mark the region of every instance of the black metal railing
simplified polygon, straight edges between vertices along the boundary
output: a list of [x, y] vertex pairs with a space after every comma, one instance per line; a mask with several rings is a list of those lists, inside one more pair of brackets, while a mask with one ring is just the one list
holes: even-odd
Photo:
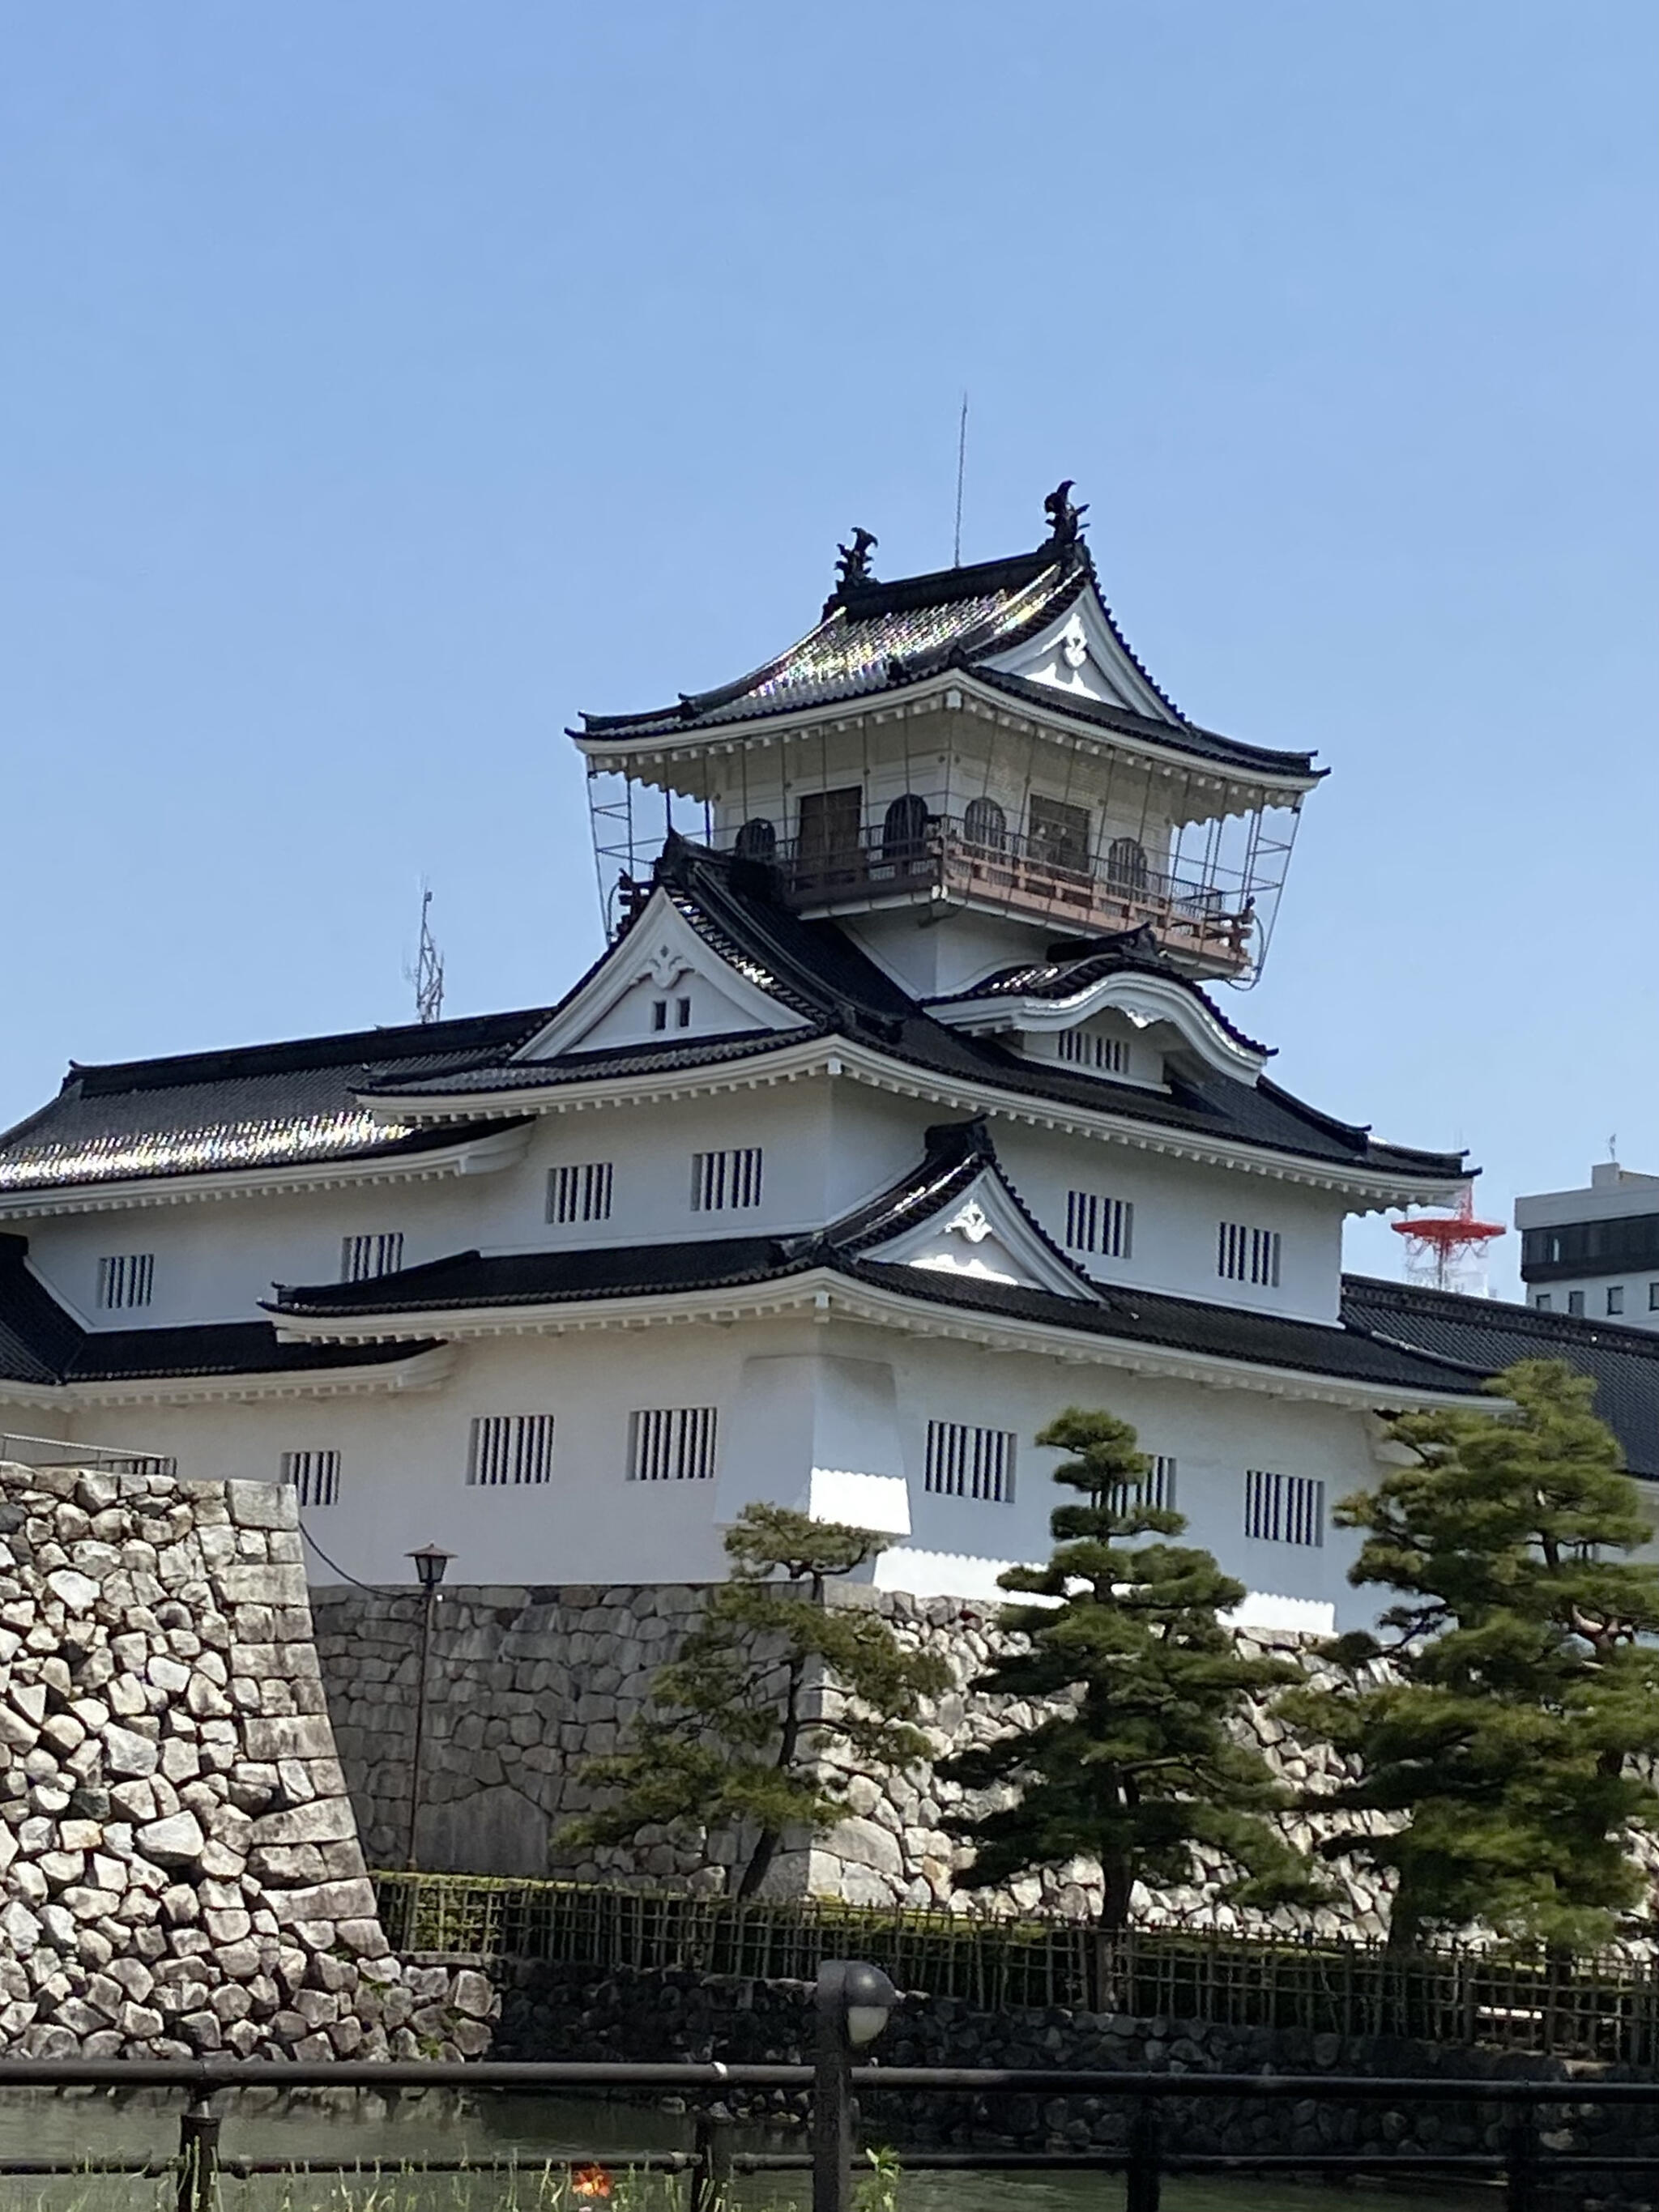
[[[1659, 2082], [1135, 2073], [1091, 2069], [1014, 2069], [868, 2066], [853, 2069], [852, 2088], [864, 2095], [964, 2100], [973, 2114], [1003, 2099], [1083, 2098], [1120, 2108], [1122, 2141], [1087, 2149], [899, 2148], [901, 2169], [1121, 2172], [1127, 2212], [1157, 2212], [1163, 2177], [1172, 2174], [1381, 2176], [1399, 2182], [1502, 2179], [1510, 2212], [1534, 2212], [1551, 2185], [1574, 2177], [1659, 2179], [1659, 2155], [1638, 2149], [1564, 2147], [1559, 2125], [1545, 2142], [1540, 2120], [1552, 2108], [1565, 2107], [1580, 2136], [1591, 2113], [1659, 2108]], [[100, 2172], [176, 2177], [178, 2212], [212, 2212], [220, 2176], [377, 2172], [362, 2160], [240, 2158], [225, 2148], [222, 2102], [243, 2089], [495, 2090], [705, 2098], [720, 2106], [698, 2116], [690, 2148], [551, 2155], [529, 2165], [521, 2158], [409, 2161], [409, 2172], [488, 2174], [566, 2172], [588, 2166], [685, 2176], [690, 2212], [713, 2212], [732, 2174], [811, 2171], [808, 2153], [740, 2150], [723, 2101], [748, 2091], [812, 2095], [817, 2076], [806, 2065], [364, 2062], [83, 2061], [0, 2059], [0, 2089], [168, 2089], [186, 2093], [176, 2154], [169, 2159], [0, 2160], [0, 2176], [40, 2178]], [[1341, 2148], [1195, 2151], [1190, 2116], [1177, 2135], [1164, 2109], [1219, 2102], [1238, 2106], [1386, 2107], [1394, 2115], [1455, 2106], [1489, 2115], [1481, 2131], [1488, 2147], [1430, 2151], [1394, 2149], [1379, 2141]]]
[[1502, 2050], [1518, 2056], [1659, 2066], [1659, 1970], [1615, 1954], [1571, 1961], [1455, 1944], [1403, 1956], [1378, 1943], [1141, 1926], [1109, 1939], [1081, 1922], [996, 1919], [939, 1911], [853, 1906], [826, 1899], [746, 1900], [548, 1880], [389, 1873], [374, 1876], [382, 1922], [398, 1949], [526, 1959], [610, 1971], [681, 1972], [757, 1981], [810, 1981], [825, 1960], [853, 1954], [882, 1967], [898, 1986], [993, 2013], [1048, 2007], [1201, 2021], [1212, 2026], [1374, 2036]]

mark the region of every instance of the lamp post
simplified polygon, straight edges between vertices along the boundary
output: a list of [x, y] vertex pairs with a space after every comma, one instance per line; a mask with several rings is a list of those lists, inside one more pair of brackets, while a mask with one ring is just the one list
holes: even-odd
[[815, 1988], [816, 2039], [813, 2103], [813, 2165], [812, 2212], [851, 2212], [852, 2167], [855, 2152], [856, 2109], [851, 2096], [849, 2076], [854, 2051], [872, 2044], [884, 2030], [899, 1996], [884, 1972], [863, 1961], [829, 1960], [820, 1965]]
[[429, 1544], [406, 1554], [413, 1562], [423, 1597], [417, 1677], [405, 1867], [410, 1872], [416, 1869], [416, 1826], [420, 1804], [429, 1645], [439, 1589], [453, 1553]]

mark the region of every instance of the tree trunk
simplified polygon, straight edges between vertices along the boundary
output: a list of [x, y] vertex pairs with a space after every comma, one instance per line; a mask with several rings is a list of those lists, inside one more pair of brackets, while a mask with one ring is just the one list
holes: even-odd
[[1126, 1857], [1102, 1861], [1103, 1897], [1094, 1930], [1094, 2009], [1104, 2014], [1121, 2010], [1123, 1998], [1120, 1954], [1121, 1941], [1128, 1926], [1133, 1879], [1133, 1867]]
[[[805, 1658], [799, 1654], [791, 1659], [788, 1669], [777, 1754], [773, 1764], [776, 1771], [787, 1773], [797, 1756], [802, 1723], [799, 1708], [805, 1673]], [[775, 1856], [781, 1839], [781, 1831], [763, 1829], [734, 1893], [739, 1900], [756, 1896]]]
[[757, 1895], [775, 1856], [781, 1838], [779, 1831], [763, 1831], [745, 1867], [734, 1893], [739, 1901]]

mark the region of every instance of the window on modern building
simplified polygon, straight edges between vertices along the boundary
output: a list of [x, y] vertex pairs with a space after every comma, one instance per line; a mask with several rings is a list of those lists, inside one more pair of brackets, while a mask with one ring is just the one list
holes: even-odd
[[735, 842], [735, 851], [739, 857], [762, 862], [770, 862], [775, 858], [777, 835], [775, 823], [766, 817], [753, 817], [744, 822], [738, 829]]
[[713, 1407], [639, 1409], [629, 1414], [628, 1480], [641, 1481], [705, 1480], [714, 1475], [717, 1438], [717, 1409]]
[[1133, 1202], [1092, 1193], [1073, 1190], [1067, 1193], [1066, 1245], [1071, 1249], [1114, 1259], [1127, 1259], [1132, 1255]]
[[963, 836], [966, 842], [984, 850], [1000, 852], [1006, 850], [1007, 840], [1007, 827], [1005, 810], [999, 802], [988, 797], [978, 797], [969, 801], [963, 815]]
[[949, 1421], [930, 1420], [927, 1426], [924, 1475], [924, 1490], [933, 1494], [997, 1503], [1013, 1502], [1017, 1433]]
[[1152, 1466], [1147, 1474], [1139, 1481], [1127, 1481], [1109, 1485], [1106, 1493], [1108, 1509], [1121, 1515], [1141, 1506], [1166, 1510], [1176, 1509], [1176, 1462], [1172, 1456], [1153, 1455]]
[[1325, 1486], [1322, 1479], [1290, 1476], [1270, 1471], [1248, 1470], [1245, 1476], [1244, 1532], [1247, 1537], [1304, 1547], [1322, 1547]]
[[1127, 1072], [1128, 1062], [1127, 1040], [1103, 1034], [1071, 1030], [1059, 1032], [1056, 1041], [1058, 1055], [1062, 1060], [1118, 1075]]
[[148, 1306], [152, 1301], [155, 1259], [152, 1253], [105, 1255], [98, 1261], [97, 1304], [103, 1310], [122, 1310]]
[[609, 1219], [612, 1210], [613, 1165], [610, 1162], [564, 1164], [550, 1169], [547, 1177], [546, 1218], [550, 1223], [562, 1224]]
[[1570, 1291], [1567, 1295], [1567, 1311], [1570, 1316], [1582, 1316], [1584, 1312], [1584, 1294], [1583, 1291]]
[[1606, 1292], [1606, 1312], [1608, 1316], [1622, 1315], [1625, 1305], [1624, 1286], [1620, 1285], [1609, 1285]]
[[298, 1504], [302, 1508], [331, 1506], [339, 1500], [341, 1456], [339, 1449], [306, 1449], [283, 1452], [280, 1462], [280, 1480], [295, 1488]]
[[1032, 794], [1028, 801], [1028, 845], [1031, 861], [1086, 874], [1090, 863], [1091, 819], [1089, 809]]
[[1535, 1310], [1547, 1313], [1553, 1310], [1553, 1297], [1551, 1293], [1538, 1293], [1534, 1300]]
[[1281, 1232], [1224, 1221], [1218, 1225], [1218, 1274], [1225, 1279], [1274, 1288], [1280, 1286]]
[[545, 1484], [551, 1480], [555, 1419], [550, 1413], [529, 1413], [476, 1417], [471, 1423], [467, 1481], [472, 1486], [502, 1486]]
[[754, 1147], [695, 1153], [692, 1158], [691, 1186], [691, 1210], [701, 1212], [751, 1208], [762, 1203], [763, 1148]]
[[349, 1282], [368, 1280], [397, 1272], [402, 1266], [404, 1239], [403, 1231], [349, 1235], [342, 1240], [340, 1280]]
[[681, 1029], [689, 1028], [691, 1023], [692, 1009], [692, 999], [688, 995], [682, 995], [676, 999], [676, 1026]]

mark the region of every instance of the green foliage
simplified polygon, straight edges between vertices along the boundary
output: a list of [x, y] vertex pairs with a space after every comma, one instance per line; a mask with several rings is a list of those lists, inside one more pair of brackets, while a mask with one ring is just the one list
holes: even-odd
[[[1320, 1810], [1395, 1819], [1391, 1832], [1374, 1834], [1375, 1818], [1342, 1827], [1322, 1848], [1393, 1872], [1399, 1881], [1389, 1942], [1408, 1948], [1427, 1934], [1475, 1923], [1566, 1950], [1604, 1942], [1642, 1893], [1643, 1878], [1627, 1855], [1632, 1832], [1659, 1821], [1659, 1796], [1635, 1765], [1659, 1752], [1659, 1567], [1627, 1557], [1651, 1532], [1613, 1437], [1591, 1410], [1595, 1385], [1559, 1363], [1526, 1361], [1487, 1384], [1513, 1408], [1495, 1415], [1450, 1411], [1397, 1417], [1389, 1433], [1410, 1460], [1335, 1509], [1338, 1523], [1366, 1532], [1351, 1581], [1400, 1593], [1382, 1617], [1382, 1636], [1348, 1635], [1326, 1648], [1342, 1672], [1335, 1687], [1297, 1692], [1280, 1708], [1297, 1725], [1327, 1738], [1355, 1763], [1356, 1779], [1316, 1802]], [[1390, 1680], [1371, 1664], [1387, 1657]]]
[[1079, 1497], [1052, 1513], [1053, 1553], [1046, 1567], [1006, 1571], [1001, 1587], [1059, 1602], [1005, 1607], [1001, 1625], [1028, 1640], [1029, 1649], [1002, 1657], [974, 1683], [977, 1693], [1060, 1703], [1030, 1724], [945, 1763], [944, 1774], [975, 1790], [1012, 1790], [1012, 1802], [951, 1825], [976, 1848], [973, 1867], [957, 1879], [975, 1888], [999, 1885], [1029, 1869], [1094, 1856], [1105, 1874], [1103, 1928], [1126, 1924], [1133, 1882], [1177, 1883], [1193, 1879], [1196, 1847], [1218, 1852], [1235, 1870], [1226, 1893], [1249, 1904], [1309, 1901], [1318, 1893], [1305, 1863], [1287, 1844], [1270, 1817], [1290, 1802], [1258, 1753], [1237, 1740], [1229, 1727], [1245, 1703], [1297, 1677], [1292, 1666], [1244, 1654], [1218, 1616], [1245, 1595], [1206, 1551], [1173, 1543], [1186, 1526], [1179, 1514], [1142, 1503], [1151, 1465], [1130, 1426], [1106, 1413], [1066, 1409], [1036, 1440], [1075, 1454], [1055, 1469], [1054, 1480]]
[[864, 1774], [909, 1764], [927, 1754], [927, 1740], [914, 1724], [923, 1698], [944, 1688], [949, 1675], [941, 1660], [906, 1650], [873, 1609], [825, 1603], [828, 1581], [853, 1572], [884, 1547], [883, 1537], [766, 1504], [748, 1505], [726, 1537], [731, 1577], [713, 1590], [702, 1618], [653, 1683], [651, 1708], [634, 1723], [624, 1749], [583, 1766], [584, 1781], [620, 1793], [614, 1801], [561, 1832], [560, 1844], [620, 1844], [650, 1825], [678, 1831], [735, 1831], [757, 1837], [735, 1893], [754, 1895], [787, 1829], [822, 1832], [846, 1815], [844, 1789], [819, 1763], [832, 1747], [842, 1747]]

